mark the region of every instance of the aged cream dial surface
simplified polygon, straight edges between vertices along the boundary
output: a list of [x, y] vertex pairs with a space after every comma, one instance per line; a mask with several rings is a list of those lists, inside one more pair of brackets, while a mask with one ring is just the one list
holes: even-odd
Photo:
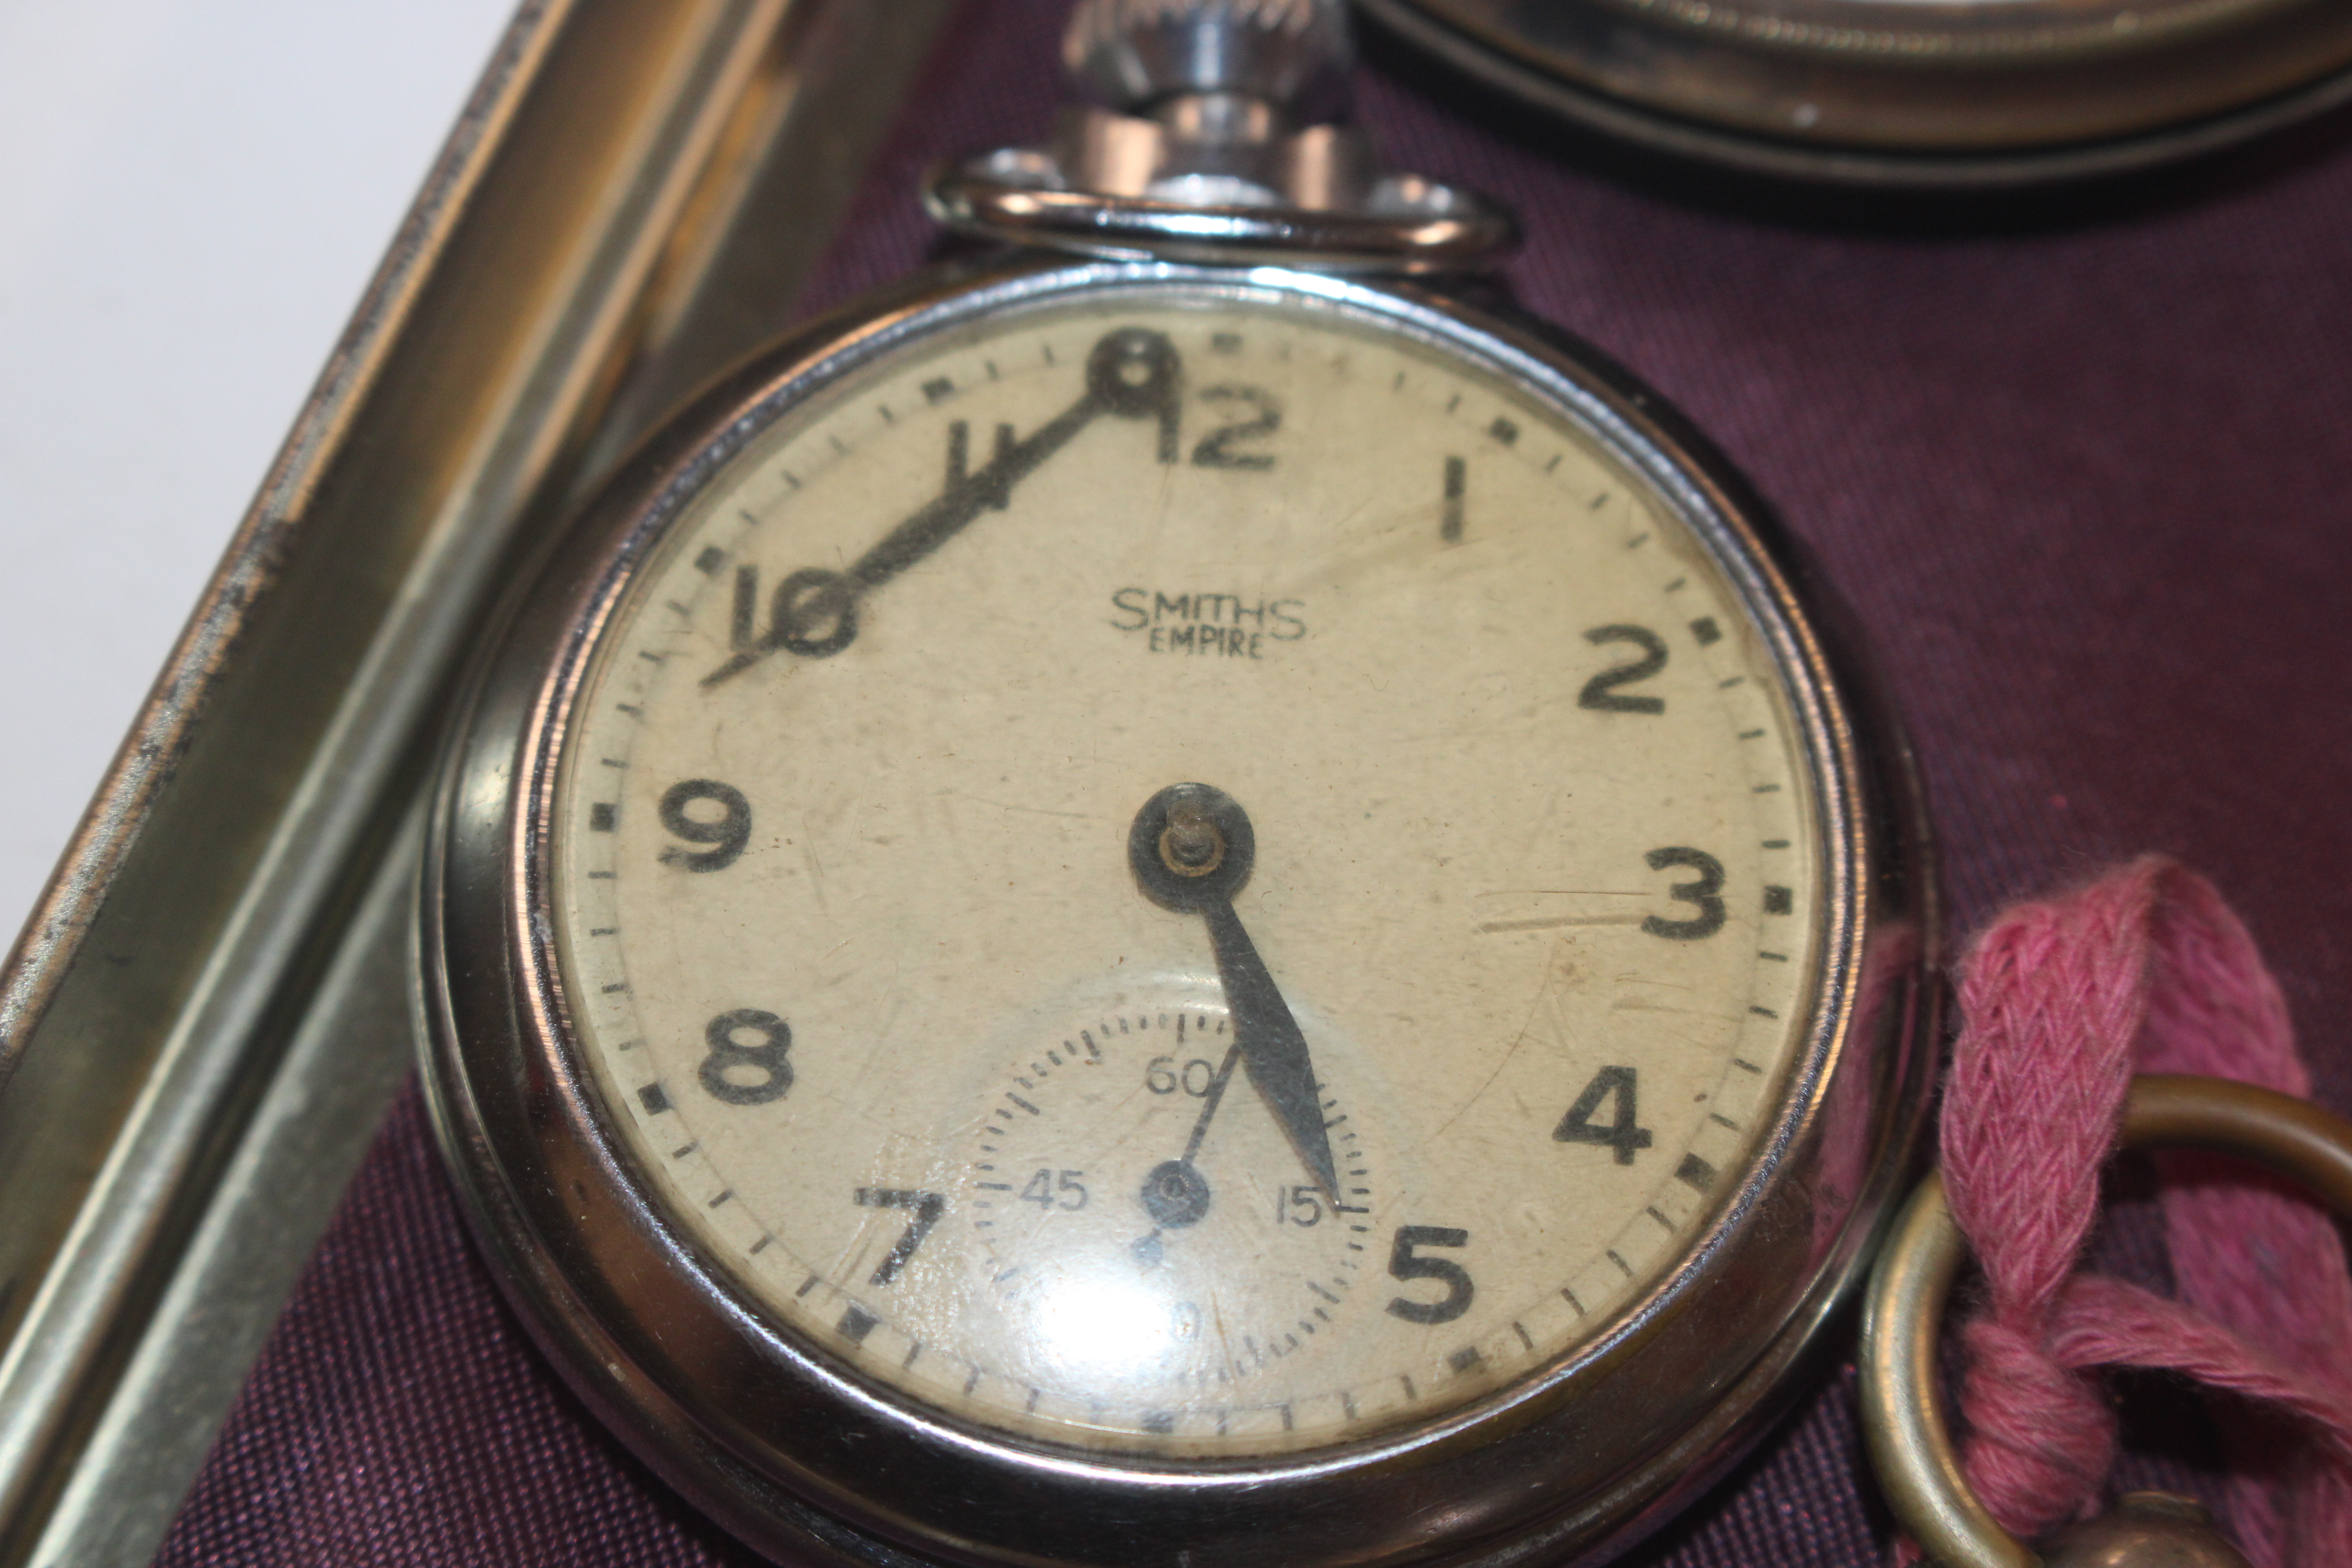
[[656, 1205], [766, 1315], [864, 1382], [955, 1421], [1029, 1440], [1149, 1456], [1272, 1457], [1377, 1436], [1455, 1410], [1592, 1344], [1692, 1255], [1772, 1125], [1811, 1024], [1824, 919], [1817, 798], [1789, 690], [1734, 580], [1650, 482], [1580, 424], [1462, 353], [1304, 294], [1231, 287], [1007, 309], [889, 353], [783, 416], [715, 473], [609, 617], [572, 709], [553, 812], [555, 939], [579, 1050]]

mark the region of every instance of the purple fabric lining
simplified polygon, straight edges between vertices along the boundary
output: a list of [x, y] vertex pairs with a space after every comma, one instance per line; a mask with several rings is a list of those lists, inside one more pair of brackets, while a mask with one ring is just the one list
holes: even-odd
[[[1592, 176], [1525, 139], [1465, 123], [1395, 79], [1366, 73], [1359, 109], [1395, 163], [1486, 188], [1522, 214], [1530, 241], [1507, 275], [1522, 304], [1592, 339], [1678, 403], [1759, 483], [1855, 608], [1916, 739], [1937, 806], [1956, 918], [1965, 928], [1997, 902], [2141, 850], [2167, 850], [2212, 877], [2247, 918], [2286, 986], [2324, 1100], [2352, 1106], [2352, 635], [2341, 607], [2352, 572], [2352, 150], [2337, 149], [2117, 221], [1990, 237], [1866, 238], [1707, 213]], [[414, 1090], [402, 1099], [256, 1370], [160, 1557], [170, 1568], [707, 1564], [753, 1561], [654, 1481], [574, 1404], [511, 1321], [466, 1237]], [[1059, 98], [1053, 46], [1063, 7], [1033, 0], [971, 0], [824, 272], [815, 303], [831, 304], [919, 263], [938, 244], [911, 197], [914, 174], [939, 154], [1035, 137]], [[1830, 1380], [1753, 1460], [1632, 1560], [1675, 1568], [1855, 1568], [1880, 1561], [1886, 1524], [1861, 1471], [1848, 1375]], [[2202, 1485], [2211, 1465], [2195, 1408], [2159, 1385], [2136, 1391], [2134, 1480]], [[2127, 1211], [2106, 1247], [2115, 1264], [2145, 1279], [2163, 1273]]]

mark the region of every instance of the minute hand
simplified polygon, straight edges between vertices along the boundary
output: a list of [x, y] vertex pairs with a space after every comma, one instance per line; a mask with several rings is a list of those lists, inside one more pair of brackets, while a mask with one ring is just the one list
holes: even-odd
[[965, 471], [961, 425], [955, 430], [949, 477], [940, 492], [865, 552], [845, 572], [807, 567], [789, 574], [775, 589], [768, 631], [701, 679], [704, 687], [719, 684], [782, 649], [814, 658], [837, 653], [856, 637], [857, 604], [864, 595], [929, 555], [988, 510], [1004, 509], [1014, 488], [1103, 414], [1160, 419], [1161, 461], [1172, 460], [1181, 367], [1171, 345], [1161, 334], [1126, 328], [1105, 335], [1088, 355], [1086, 394], [1026, 438], [1016, 441], [1003, 428], [994, 458], [977, 470]]
[[1217, 900], [1202, 905], [1238, 1047], [1251, 1080], [1276, 1117], [1309, 1174], [1336, 1205], [1341, 1204], [1332, 1154], [1307, 1041], [1229, 900]]

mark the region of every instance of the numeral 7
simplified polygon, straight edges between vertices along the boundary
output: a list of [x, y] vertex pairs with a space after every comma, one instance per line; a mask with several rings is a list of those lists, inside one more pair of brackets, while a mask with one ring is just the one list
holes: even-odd
[[854, 1201], [860, 1206], [909, 1209], [915, 1213], [902, 1237], [874, 1271], [869, 1283], [877, 1287], [890, 1285], [924, 1239], [944, 1215], [947, 1201], [942, 1194], [899, 1189], [856, 1188]]

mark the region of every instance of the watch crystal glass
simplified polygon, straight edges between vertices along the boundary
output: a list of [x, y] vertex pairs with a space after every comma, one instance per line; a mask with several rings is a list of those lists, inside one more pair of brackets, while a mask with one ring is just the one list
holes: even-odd
[[1015, 1439], [1150, 1456], [1257, 1458], [1385, 1436], [1560, 1368], [1691, 1264], [1780, 1121], [1814, 1028], [1826, 920], [1813, 762], [1754, 588], [1689, 519], [1696, 511], [1596, 422], [1470, 349], [1301, 288], [1238, 283], [1126, 289], [1005, 306], [868, 356], [741, 442], [676, 515], [608, 610], [571, 710], [550, 825], [555, 939], [577, 1051], [656, 1208], [765, 1316], [887, 1399]]

